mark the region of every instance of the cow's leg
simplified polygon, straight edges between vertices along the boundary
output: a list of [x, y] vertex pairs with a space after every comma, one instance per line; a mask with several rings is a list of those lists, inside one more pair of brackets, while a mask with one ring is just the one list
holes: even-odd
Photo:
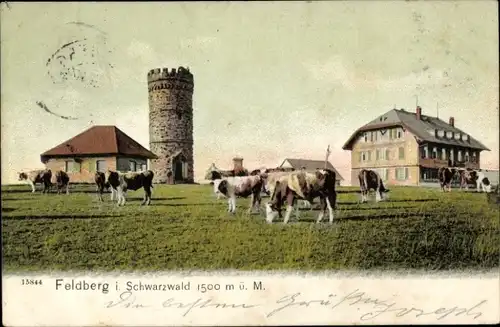
[[293, 210], [294, 206], [295, 199], [294, 195], [290, 192], [287, 196], [286, 201], [287, 207], [285, 216], [284, 220], [284, 224], [287, 224], [290, 218], [292, 210]]
[[266, 219], [267, 223], [272, 223], [273, 219], [276, 217], [276, 213], [275, 213], [272, 208], [272, 204], [273, 203], [270, 202], [266, 203]]
[[234, 214], [236, 210], [236, 197], [237, 196], [233, 195], [231, 197], [232, 211], [233, 215]]
[[124, 207], [126, 200], [126, 190], [122, 189], [121, 192], [122, 207], [123, 205]]
[[326, 209], [327, 206], [326, 199], [324, 196], [321, 196], [320, 199], [320, 212], [317, 219], [316, 223], [320, 223], [322, 220], [324, 216]]
[[149, 205], [150, 205], [152, 196], [152, 191], [150, 187], [148, 187], [146, 191], [147, 199], [147, 200], [146, 204]]
[[69, 193], [69, 188], [70, 184], [68, 183], [66, 186], [66, 194], [69, 195], [70, 191]]
[[328, 195], [326, 198], [326, 202], [329, 213], [329, 220], [330, 224], [332, 224], [335, 217], [334, 216], [334, 211], [336, 207], [336, 193], [332, 194], [334, 195]]
[[30, 185], [32, 189], [32, 193], [35, 193], [36, 189], [34, 183], [30, 180], [28, 180], [28, 184]]
[[[294, 200], [296, 201], [294, 201], [295, 214], [295, 218], [298, 222], [299, 220], [300, 214], [300, 210], [299, 210], [300, 208], [299, 201]], [[302, 203], [304, 203], [307, 201], [302, 201]]]
[[248, 211], [247, 209], [247, 214], [251, 214], [253, 209], [255, 206], [255, 194], [252, 193], [250, 197], [250, 205]]
[[381, 197], [381, 192], [379, 187], [377, 190], [376, 188], [375, 194], [376, 192], [375, 196], [376, 194], [376, 202], [380, 202], [382, 200]]

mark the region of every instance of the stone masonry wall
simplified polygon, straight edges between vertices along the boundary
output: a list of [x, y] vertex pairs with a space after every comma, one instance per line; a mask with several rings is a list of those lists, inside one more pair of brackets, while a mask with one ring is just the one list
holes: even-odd
[[192, 99], [194, 86], [193, 75], [185, 68], [179, 66], [178, 70], [158, 69], [151, 70], [148, 74], [149, 114], [150, 150], [160, 158], [152, 160], [150, 169], [155, 173], [154, 183], [168, 183], [167, 173], [172, 170], [172, 156], [181, 151], [184, 155], [188, 163], [188, 178], [183, 182], [190, 183], [194, 182], [193, 141], [193, 116]]

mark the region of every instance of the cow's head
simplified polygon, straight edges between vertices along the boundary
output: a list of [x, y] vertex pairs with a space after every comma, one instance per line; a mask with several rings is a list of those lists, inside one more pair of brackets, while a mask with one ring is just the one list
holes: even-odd
[[18, 180], [21, 181], [22, 181], [27, 179], [27, 174], [23, 172], [19, 173], [18, 174]]
[[228, 194], [228, 181], [223, 179], [217, 179], [213, 181], [213, 189], [214, 193], [216, 196], [221, 195], [227, 196]]

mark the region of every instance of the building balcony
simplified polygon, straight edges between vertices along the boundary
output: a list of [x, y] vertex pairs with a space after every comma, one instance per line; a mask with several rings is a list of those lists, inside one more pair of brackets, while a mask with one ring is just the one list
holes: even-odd
[[424, 158], [420, 158], [419, 161], [419, 165], [424, 167], [433, 168], [446, 167], [448, 166], [448, 162], [449, 161], [440, 159]]

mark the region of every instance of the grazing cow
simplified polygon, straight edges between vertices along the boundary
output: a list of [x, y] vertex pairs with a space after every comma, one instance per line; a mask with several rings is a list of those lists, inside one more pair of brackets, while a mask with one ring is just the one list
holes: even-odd
[[106, 173], [97, 171], [98, 172], [95, 172], [94, 180], [96, 184], [96, 190], [98, 194], [98, 198], [102, 203], [103, 199], [102, 194], [103, 194], [105, 189], [109, 189], [110, 187], [111, 195], [111, 201], [113, 201], [115, 197], [115, 191], [111, 186], [111, 189], [109, 183], [106, 183], [106, 179], [105, 174]]
[[438, 170], [438, 176], [441, 188], [441, 189], [444, 193], [445, 189], [445, 185], [448, 189], [448, 192], [451, 192], [451, 183], [453, 179], [453, 178], [457, 172], [457, 168], [440, 167]]
[[288, 223], [292, 211], [294, 207], [298, 216], [298, 208], [296, 205], [298, 199], [306, 200], [310, 202], [316, 197], [320, 197], [320, 212], [317, 219], [317, 223], [321, 222], [327, 210], [329, 211], [329, 221], [333, 224], [334, 214], [334, 210], [336, 206], [336, 196], [335, 184], [336, 174], [332, 170], [326, 169], [318, 169], [315, 173], [301, 172], [292, 172], [279, 178], [275, 184], [271, 199], [266, 205], [266, 221], [271, 224], [276, 215], [281, 216], [281, 207], [285, 202], [287, 206], [286, 213], [284, 220], [284, 224]]
[[51, 184], [52, 173], [50, 169], [45, 169], [41, 170], [36, 170], [30, 171], [26, 173], [22, 172], [18, 174], [18, 181], [27, 181], [32, 188], [32, 193], [35, 193], [36, 189], [35, 185], [38, 183], [43, 184], [43, 188], [42, 193], [48, 193], [52, 183]]
[[367, 202], [367, 195], [372, 188], [375, 192], [376, 198], [376, 202], [382, 201], [384, 198], [384, 194], [390, 191], [385, 187], [383, 182], [381, 178], [377, 172], [372, 170], [365, 169], [361, 169], [358, 175], [362, 199], [361, 200], [362, 203]]
[[[278, 172], [266, 173], [264, 174], [266, 182], [264, 188], [264, 192], [269, 195], [273, 194], [276, 183], [280, 178], [284, 176], [288, 176], [291, 172], [287, 172], [282, 171]], [[312, 204], [314, 199], [309, 200], [305, 199], [297, 199], [298, 204], [299, 206], [305, 208], [313, 210], [312, 209]], [[298, 215], [298, 211], [296, 211], [297, 216]]]
[[468, 191], [468, 184], [476, 184], [477, 192], [483, 191], [487, 193], [491, 192], [491, 184], [489, 180], [483, 172], [474, 170], [459, 170], [460, 178], [460, 189], [464, 188]]
[[255, 175], [251, 176], [240, 176], [228, 177], [221, 179], [213, 180], [214, 193], [217, 195], [222, 195], [228, 198], [228, 212], [235, 214], [236, 209], [236, 197], [241, 197], [246, 198], [251, 195], [251, 202], [247, 213], [251, 213], [256, 206], [260, 209], [261, 199], [261, 193], [264, 188], [264, 175]]
[[68, 174], [65, 172], [61, 170], [60, 170], [56, 172], [55, 179], [56, 177], [57, 194], [60, 194], [63, 188], [66, 188], [66, 194], [69, 194], [69, 183], [70, 179]]
[[498, 183], [493, 189], [492, 192], [486, 194], [487, 198], [487, 202], [494, 207], [497, 208], [500, 203], [500, 191]]
[[117, 200], [118, 206], [125, 205], [126, 199], [125, 195], [127, 190], [132, 190], [134, 191], [143, 188], [145, 192], [143, 201], [142, 201], [141, 205], [145, 204], [149, 205], [151, 201], [151, 188], [153, 188], [152, 179], [153, 181], [154, 173], [150, 170], [139, 172], [131, 172], [123, 173], [107, 170], [105, 174], [105, 184], [109, 184], [109, 185], [116, 193]]

